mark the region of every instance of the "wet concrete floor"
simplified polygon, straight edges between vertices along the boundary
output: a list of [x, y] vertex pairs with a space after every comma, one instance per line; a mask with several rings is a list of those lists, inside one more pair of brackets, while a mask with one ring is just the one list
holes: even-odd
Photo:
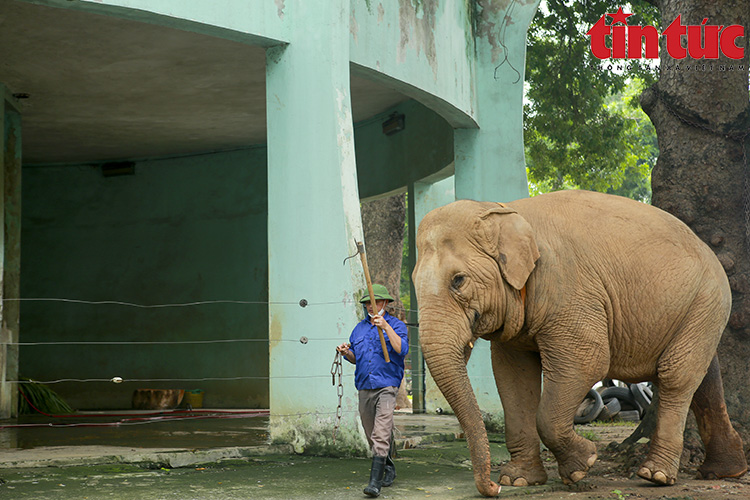
[[[0, 498], [73, 500], [90, 499], [209, 499], [213, 500], [326, 498], [335, 499], [363, 498], [362, 489], [369, 479], [370, 460], [365, 458], [336, 458], [301, 456], [267, 445], [267, 417], [159, 422], [144, 425], [113, 427], [28, 427], [0, 429], [0, 438], [5, 449], [0, 449]], [[396, 415], [399, 450], [397, 483], [383, 491], [381, 498], [476, 498], [476, 493], [465, 442], [455, 438], [462, 433], [454, 416], [400, 414]], [[433, 441], [455, 449], [427, 452], [416, 445]], [[43, 419], [25, 417], [22, 423], [44, 423]], [[170, 458], [178, 457], [177, 467], [169, 463]], [[122, 450], [132, 450], [132, 455], [123, 454]], [[186, 461], [183, 456], [187, 454], [193, 459]]]
[[[242, 461], [229, 461], [188, 468], [150, 470], [130, 465], [52, 468], [48, 469], [0, 469], [0, 477], [4, 483], [0, 487], [0, 498], [11, 498], [15, 500], [80, 500], [84, 499], [159, 500], [319, 499], [336, 500], [365, 498], [362, 491], [369, 477], [370, 460], [276, 455]], [[436, 498], [447, 499], [464, 499], [477, 497], [471, 470], [466, 467], [415, 460], [399, 459], [397, 463], [398, 477], [393, 486], [383, 489], [381, 498], [414, 499]]]

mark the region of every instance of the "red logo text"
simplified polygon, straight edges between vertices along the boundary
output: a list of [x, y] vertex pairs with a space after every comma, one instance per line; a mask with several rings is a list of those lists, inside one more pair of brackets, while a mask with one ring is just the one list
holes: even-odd
[[[700, 25], [682, 25], [680, 14], [660, 35], [655, 26], [629, 26], [626, 18], [633, 14], [625, 14], [620, 7], [616, 13], [608, 13], [600, 18], [587, 33], [590, 38], [591, 50], [594, 56], [600, 59], [637, 59], [646, 58], [655, 59], [659, 57], [659, 46], [660, 36], [664, 37], [667, 52], [673, 59], [683, 59], [689, 56], [694, 59], [718, 59], [720, 52], [725, 56], [732, 59], [743, 59], [745, 48], [737, 45], [737, 41], [745, 35], [744, 27], [740, 25], [719, 26], [707, 24], [708, 20], [704, 19]], [[681, 44], [683, 35], [687, 39], [686, 47]], [[612, 24], [606, 24], [607, 16], [612, 18]], [[611, 38], [611, 46], [607, 47], [607, 37]]]

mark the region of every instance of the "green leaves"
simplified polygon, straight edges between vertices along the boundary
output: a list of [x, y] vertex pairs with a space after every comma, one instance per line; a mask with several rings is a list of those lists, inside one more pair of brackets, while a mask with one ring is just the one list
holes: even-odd
[[47, 386], [24, 378], [28, 383], [19, 384], [19, 414], [34, 414], [38, 411], [53, 415], [69, 414], [75, 411], [54, 391]]
[[[579, 188], [620, 194], [644, 201], [650, 201], [650, 172], [657, 154], [655, 132], [648, 119], [638, 105], [637, 98], [643, 88], [655, 81], [655, 72], [645, 64], [628, 61], [612, 64], [612, 69], [591, 54], [589, 40], [585, 33], [603, 14], [617, 11], [618, 3], [600, 0], [567, 2], [550, 0], [538, 12], [530, 28], [527, 56], [527, 102], [525, 106], [525, 144], [531, 194], [567, 188]], [[650, 5], [638, 3], [633, 9], [632, 24], [652, 24], [658, 11]]]

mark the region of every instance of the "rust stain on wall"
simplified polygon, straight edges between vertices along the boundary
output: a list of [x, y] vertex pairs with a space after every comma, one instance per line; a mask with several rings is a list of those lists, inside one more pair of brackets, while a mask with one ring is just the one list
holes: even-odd
[[280, 313], [276, 312], [271, 317], [271, 321], [269, 329], [269, 356], [274, 348], [279, 345], [282, 338], [283, 330], [282, 324], [283, 320], [281, 317]]

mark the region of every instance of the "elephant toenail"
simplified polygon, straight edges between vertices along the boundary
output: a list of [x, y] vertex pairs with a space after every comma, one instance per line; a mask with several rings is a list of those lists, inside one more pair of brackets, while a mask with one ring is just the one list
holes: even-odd
[[513, 486], [515, 487], [519, 487], [528, 486], [528, 483], [526, 479], [522, 478], [518, 478], [513, 482]]
[[594, 454], [588, 459], [587, 463], [588, 467], [589, 467], [593, 466], [596, 461], [598, 457], [596, 454]]
[[509, 476], [505, 475], [501, 477], [499, 483], [504, 486], [510, 486], [512, 485]]
[[661, 471], [657, 471], [653, 476], [653, 481], [657, 482], [661, 484], [667, 484], [667, 479], [666, 475], [662, 472]]
[[638, 472], [637, 475], [642, 478], [649, 480], [651, 479], [651, 471], [647, 468], [645, 467], [641, 467]]
[[586, 472], [582, 471], [576, 471], [571, 474], [570, 478], [573, 482], [577, 482], [584, 478], [586, 476]]

